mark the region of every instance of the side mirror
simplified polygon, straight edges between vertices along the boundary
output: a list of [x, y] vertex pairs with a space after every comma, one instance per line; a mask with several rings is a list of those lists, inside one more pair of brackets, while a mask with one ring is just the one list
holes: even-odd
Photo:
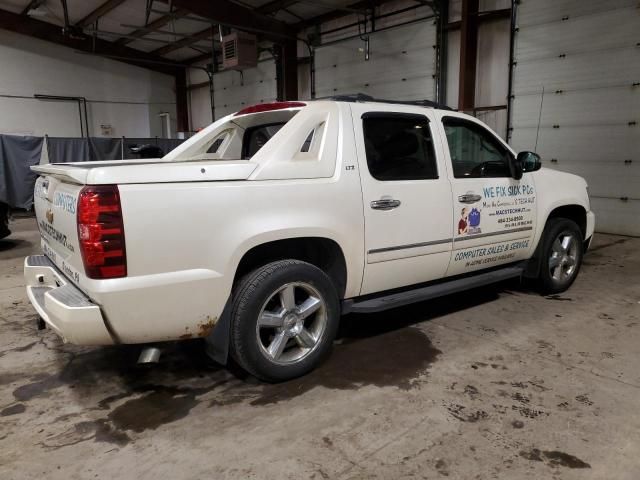
[[539, 155], [533, 152], [527, 151], [522, 151], [517, 156], [517, 162], [520, 163], [523, 172], [533, 172], [539, 170], [541, 167], [541, 160]]
[[512, 178], [516, 180], [520, 180], [522, 178], [524, 169], [523, 168], [523, 164], [519, 154], [516, 158], [510, 157], [509, 166], [510, 173]]

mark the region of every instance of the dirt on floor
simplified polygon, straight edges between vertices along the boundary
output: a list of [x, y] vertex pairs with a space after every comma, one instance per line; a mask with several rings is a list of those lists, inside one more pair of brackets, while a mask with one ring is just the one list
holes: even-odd
[[91, 348], [65, 345], [49, 330], [37, 331], [35, 314], [26, 297], [22, 275], [23, 257], [40, 250], [35, 220], [23, 217], [12, 224], [13, 236], [0, 241], [0, 479], [168, 478], [389, 479], [413, 478], [508, 479], [640, 479], [640, 239], [598, 234], [574, 286], [564, 294], [545, 297], [518, 282], [503, 283], [375, 315], [351, 315], [344, 317], [332, 356], [313, 374], [284, 384], [265, 385], [231, 366], [223, 368], [206, 359], [201, 339], [167, 344], [159, 365], [144, 368], [134, 364], [140, 348], [133, 346]]

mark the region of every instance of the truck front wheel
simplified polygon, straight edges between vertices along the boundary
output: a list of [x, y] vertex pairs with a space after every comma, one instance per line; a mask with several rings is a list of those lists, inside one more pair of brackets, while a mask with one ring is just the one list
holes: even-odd
[[241, 367], [258, 378], [270, 382], [285, 381], [305, 374], [314, 369], [329, 353], [338, 327], [340, 312], [338, 295], [329, 277], [320, 269], [308, 263], [296, 260], [281, 260], [260, 267], [241, 280], [234, 292], [231, 332], [231, 355]]
[[583, 256], [583, 247], [582, 232], [576, 223], [571, 220], [563, 218], [552, 218], [547, 223], [544, 234], [539, 280], [540, 280], [542, 292], [546, 294], [559, 293], [568, 289], [576, 278], [580, 268]]

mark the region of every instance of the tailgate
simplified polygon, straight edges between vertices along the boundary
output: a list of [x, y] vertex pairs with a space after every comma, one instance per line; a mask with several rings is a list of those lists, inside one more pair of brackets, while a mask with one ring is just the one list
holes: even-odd
[[53, 176], [45, 175], [38, 178], [35, 185], [34, 196], [34, 205], [38, 227], [40, 232], [43, 252], [64, 274], [73, 283], [79, 286], [81, 281], [85, 278], [83, 264], [78, 239], [76, 212], [78, 196], [82, 186], [74, 183], [67, 183]]

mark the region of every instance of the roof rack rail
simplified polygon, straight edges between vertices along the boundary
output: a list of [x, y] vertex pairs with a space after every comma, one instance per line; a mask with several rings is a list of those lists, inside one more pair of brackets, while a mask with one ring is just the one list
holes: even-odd
[[369, 95], [361, 93], [357, 93], [355, 94], [351, 94], [337, 95], [318, 98], [315, 100], [330, 100], [344, 102], [369, 102], [384, 103], [419, 106], [435, 108], [447, 110], [454, 110], [447, 106], [430, 100], [395, 100], [377, 99]]

